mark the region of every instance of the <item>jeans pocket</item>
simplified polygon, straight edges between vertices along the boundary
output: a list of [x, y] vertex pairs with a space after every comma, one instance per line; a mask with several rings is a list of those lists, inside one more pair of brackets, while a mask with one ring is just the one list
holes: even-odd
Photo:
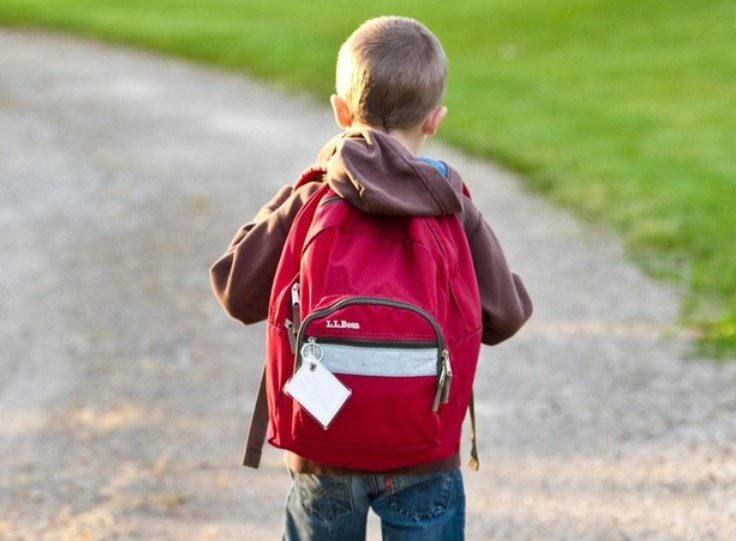
[[421, 476], [398, 476], [393, 479], [393, 492], [389, 497], [389, 506], [391, 510], [407, 519], [414, 521], [426, 520], [444, 513], [450, 505], [456, 481], [459, 470]]
[[353, 507], [350, 478], [348, 476], [342, 477], [320, 476], [308, 474], [294, 474], [294, 480], [299, 496], [300, 503], [305, 512], [326, 521], [331, 521], [353, 512]]

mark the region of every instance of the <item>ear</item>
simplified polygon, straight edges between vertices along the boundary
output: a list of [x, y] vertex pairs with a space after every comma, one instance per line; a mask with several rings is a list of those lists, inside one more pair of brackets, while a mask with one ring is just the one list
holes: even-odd
[[424, 122], [422, 128], [424, 135], [433, 136], [436, 134], [440, 124], [447, 114], [447, 108], [443, 106], [439, 106], [432, 111], [427, 117]]
[[339, 127], [346, 129], [351, 127], [353, 123], [353, 119], [348, 104], [344, 99], [337, 95], [331, 95], [330, 102], [332, 106], [336, 122]]

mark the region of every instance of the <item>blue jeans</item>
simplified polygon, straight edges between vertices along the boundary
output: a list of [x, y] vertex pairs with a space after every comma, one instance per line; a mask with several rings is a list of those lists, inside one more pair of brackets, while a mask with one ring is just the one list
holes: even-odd
[[291, 473], [292, 484], [287, 500], [285, 518], [285, 532], [281, 541], [365, 541], [368, 509], [372, 509], [381, 519], [382, 537], [384, 541], [464, 541], [465, 496], [461, 470], [456, 470], [421, 476], [323, 476]]

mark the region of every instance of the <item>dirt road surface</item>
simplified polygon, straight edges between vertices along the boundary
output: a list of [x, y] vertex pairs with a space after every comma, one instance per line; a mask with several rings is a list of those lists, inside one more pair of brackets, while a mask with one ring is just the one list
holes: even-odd
[[[278, 540], [282, 507], [288, 485], [279, 450], [269, 449], [260, 472], [238, 466], [263, 355], [263, 326], [245, 328], [225, 317], [210, 293], [207, 270], [237, 230], [280, 185], [290, 183], [336, 129], [326, 105], [303, 96], [288, 96], [246, 78], [97, 43], [38, 33], [0, 31], [0, 443], [0, 539], [17, 541], [112, 540]], [[498, 348], [484, 349], [477, 385], [482, 470], [466, 473], [469, 541], [696, 541], [736, 539], [736, 367], [688, 358], [689, 340], [676, 328], [677, 292], [650, 281], [626, 261], [616, 240], [523, 192], [515, 176], [436, 144], [427, 153], [448, 160], [464, 173], [478, 203], [504, 244], [513, 267], [523, 275], [537, 304], [534, 319], [516, 339]], [[380, 539], [377, 523], [371, 518], [370, 540]]]

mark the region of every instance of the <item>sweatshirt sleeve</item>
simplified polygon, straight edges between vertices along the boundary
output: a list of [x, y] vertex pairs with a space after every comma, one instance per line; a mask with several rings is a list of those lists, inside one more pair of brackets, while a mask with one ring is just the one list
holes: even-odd
[[257, 323], [267, 317], [271, 288], [284, 244], [292, 223], [299, 210], [310, 196], [319, 187], [319, 182], [311, 182], [294, 191], [291, 186], [284, 186], [270, 202], [263, 207], [251, 221], [238, 230], [225, 254], [212, 265], [209, 272], [212, 289], [219, 303], [229, 315], [245, 324]]
[[499, 241], [478, 210], [466, 198], [463, 220], [469, 243], [478, 282], [481, 300], [483, 329], [482, 340], [484, 344], [495, 345], [513, 336], [524, 324], [532, 314], [532, 302], [520, 276], [510, 270]]

